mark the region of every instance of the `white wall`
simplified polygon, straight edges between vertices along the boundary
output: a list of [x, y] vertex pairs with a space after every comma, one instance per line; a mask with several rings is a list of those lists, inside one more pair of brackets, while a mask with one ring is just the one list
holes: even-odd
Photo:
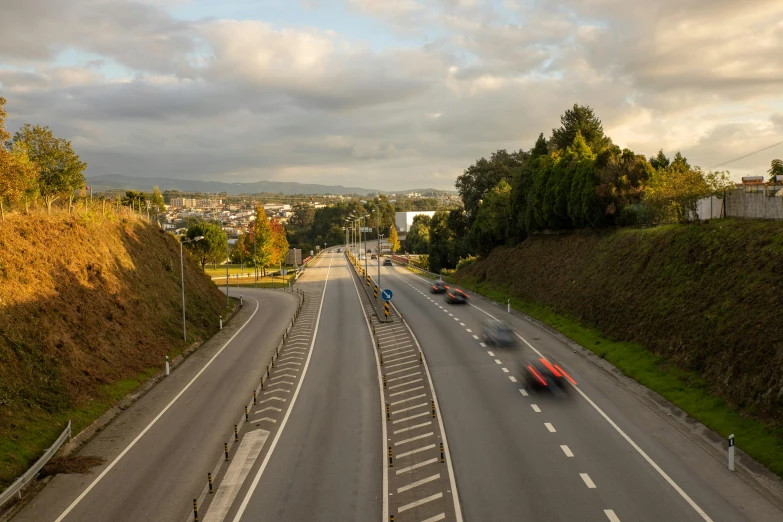
[[395, 224], [398, 232], [407, 234], [413, 222], [413, 218], [417, 215], [426, 215], [432, 217], [436, 211], [412, 211], [410, 212], [396, 212], [395, 220]]

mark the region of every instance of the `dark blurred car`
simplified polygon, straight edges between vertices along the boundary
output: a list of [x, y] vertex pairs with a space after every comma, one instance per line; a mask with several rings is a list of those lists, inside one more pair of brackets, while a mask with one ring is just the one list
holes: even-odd
[[339, 248], [337, 250], [338, 253], [342, 252], [342, 250], [343, 249]]
[[486, 344], [507, 347], [512, 347], [517, 345], [518, 341], [512, 328], [500, 321], [493, 319], [488, 319], [482, 323], [483, 338]]
[[370, 259], [375, 260], [377, 259], [377, 255], [376, 254], [372, 254]]
[[393, 264], [391, 260], [389, 259], [385, 259], [383, 263], [384, 266], [393, 266]]
[[464, 292], [457, 288], [447, 288], [446, 293], [446, 302], [450, 304], [461, 304], [466, 303], [468, 299], [468, 295]]
[[542, 357], [537, 358], [532, 358], [522, 363], [520, 370], [523, 377], [527, 385], [531, 390], [538, 391], [549, 391], [556, 395], [561, 395], [568, 392], [567, 381], [577, 384], [569, 374], [555, 361]]
[[436, 294], [445, 293], [449, 288], [443, 280], [436, 280], [431, 287], [431, 293]]

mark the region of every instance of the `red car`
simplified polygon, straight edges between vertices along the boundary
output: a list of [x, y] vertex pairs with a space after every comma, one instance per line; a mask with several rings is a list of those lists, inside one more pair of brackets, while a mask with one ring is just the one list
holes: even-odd
[[452, 304], [461, 304], [466, 303], [469, 297], [466, 293], [457, 288], [451, 289], [447, 287], [446, 294], [446, 302]]
[[438, 280], [434, 282], [434, 283], [431, 287], [431, 293], [436, 294], [445, 293], [447, 292], [449, 288], [446, 284], [445, 281], [439, 280]]

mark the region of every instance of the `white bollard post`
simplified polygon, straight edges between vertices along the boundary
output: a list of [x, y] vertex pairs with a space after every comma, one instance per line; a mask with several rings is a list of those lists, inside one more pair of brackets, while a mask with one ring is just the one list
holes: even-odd
[[170, 373], [170, 365], [169, 358], [167, 355], [165, 358], [165, 374], [167, 377]]
[[510, 299], [508, 299], [507, 308], [507, 313], [510, 313]]
[[244, 306], [243, 305], [243, 296], [240, 295], [240, 307]]
[[223, 325], [222, 316], [220, 316], [220, 330], [222, 330]]
[[734, 472], [734, 434], [731, 434], [728, 439], [728, 469]]

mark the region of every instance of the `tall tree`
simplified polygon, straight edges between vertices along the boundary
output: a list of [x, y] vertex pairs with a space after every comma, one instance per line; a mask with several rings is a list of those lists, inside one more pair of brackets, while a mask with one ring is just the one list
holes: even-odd
[[165, 205], [165, 201], [162, 195], [158, 186], [154, 186], [152, 194], [150, 201], [152, 205], [157, 207], [157, 211], [161, 212], [165, 211], [166, 207]]
[[215, 263], [226, 257], [226, 234], [218, 224], [205, 222], [202, 221], [189, 227], [186, 234], [187, 238], [192, 239], [199, 236], [203, 236], [202, 240], [191, 242], [186, 244], [187, 248], [196, 256], [201, 265], [203, 271], [206, 264], [210, 262]]
[[425, 214], [422, 214], [414, 216], [411, 226], [406, 236], [405, 242], [407, 251], [414, 254], [425, 254], [428, 252], [430, 240], [430, 229], [431, 217]]
[[533, 160], [539, 157], [548, 155], [548, 148], [546, 140], [541, 132], [533, 148], [530, 152], [530, 159]]
[[656, 170], [661, 170], [667, 168], [671, 163], [668, 157], [667, 158], [662, 149], [660, 149], [656, 156], [650, 159], [650, 165]]
[[282, 265], [288, 252], [289, 245], [286, 236], [286, 232], [283, 226], [276, 218], [272, 218], [269, 223], [271, 234], [271, 265], [276, 266]]
[[511, 210], [511, 186], [505, 180], [501, 180], [498, 185], [488, 192], [480, 207], [475, 220], [471, 227], [471, 235], [478, 249], [478, 253], [482, 256], [487, 256], [492, 249], [505, 243], [514, 236], [511, 230], [513, 226]]
[[256, 241], [254, 262], [258, 267], [262, 269], [263, 275], [266, 275], [266, 267], [273, 265], [273, 237], [271, 225], [262, 204], [256, 205], [256, 212], [254, 224], [254, 233]]
[[389, 243], [393, 255], [400, 248], [400, 244], [397, 231], [396, 226], [392, 225], [389, 229]]
[[773, 180], [775, 176], [780, 176], [783, 180], [783, 160], [779, 159], [773, 159], [771, 162], [771, 166], [768, 172], [770, 175], [770, 180]]
[[604, 133], [601, 120], [596, 115], [591, 107], [574, 104], [573, 108], [567, 110], [561, 117], [561, 127], [552, 131], [552, 141], [558, 149], [565, 149], [572, 144], [576, 136], [577, 131], [580, 131], [585, 140], [592, 150], [596, 153], [611, 145], [611, 141]]
[[56, 138], [48, 127], [43, 127], [36, 125], [25, 124], [14, 136], [13, 141], [24, 145], [31, 160], [38, 166], [39, 172], [38, 185], [41, 195], [46, 203], [49, 213], [53, 202], [62, 197], [72, 197], [74, 191], [84, 186], [85, 181], [84, 172], [87, 166], [73, 150], [69, 141], [61, 138]]
[[37, 167], [30, 159], [24, 144], [14, 143], [7, 149], [5, 145], [11, 135], [5, 130], [5, 119], [7, 115], [4, 108], [6, 100], [0, 96], [0, 216], [4, 222], [5, 212], [4, 201], [15, 202], [24, 196], [25, 192], [34, 187], [38, 173]]
[[468, 168], [456, 180], [455, 185], [460, 195], [469, 221], [474, 219], [481, 201], [489, 190], [496, 186], [500, 180], [504, 179], [510, 183], [516, 171], [520, 169], [528, 159], [528, 154], [521, 151], [509, 153], [505, 150], [499, 150], [491, 155], [489, 159], [481, 158]]

